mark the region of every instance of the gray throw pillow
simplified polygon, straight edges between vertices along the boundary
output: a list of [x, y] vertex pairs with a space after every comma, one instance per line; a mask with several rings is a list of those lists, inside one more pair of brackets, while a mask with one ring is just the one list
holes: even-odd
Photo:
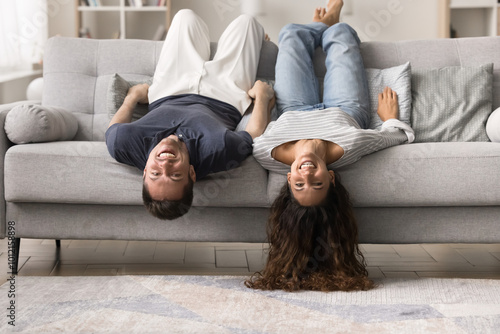
[[383, 92], [384, 88], [388, 86], [397, 93], [398, 97], [399, 113], [399, 119], [404, 122], [410, 125], [412, 97], [411, 92], [411, 66], [409, 62], [405, 63], [406, 64], [384, 69], [374, 69], [370, 68], [366, 69], [367, 78], [370, 95], [371, 109], [371, 119], [369, 129], [380, 129], [383, 123], [377, 113], [378, 103], [378, 95]]
[[21, 144], [43, 142], [71, 140], [75, 137], [78, 129], [78, 125], [77, 118], [72, 113], [61, 108], [37, 105], [28, 105], [25, 104], [16, 106], [10, 110], [6, 117], [4, 127], [6, 134], [10, 141], [16, 144]]
[[486, 130], [486, 122], [492, 110], [492, 98], [493, 64], [487, 64], [482, 66], [470, 67], [455, 66], [432, 69], [420, 69], [412, 71], [412, 98], [413, 102], [411, 123], [415, 133], [415, 142], [443, 142], [488, 141]]
[[[110, 120], [123, 103], [126, 96], [129, 88], [135, 85], [146, 83], [150, 85], [152, 82], [152, 78], [148, 78], [143, 80], [134, 80], [128, 81], [119, 75], [115, 73], [110, 80], [108, 87], [106, 106]], [[148, 112], [148, 104], [137, 104], [133, 112], [132, 121], [138, 120]]]

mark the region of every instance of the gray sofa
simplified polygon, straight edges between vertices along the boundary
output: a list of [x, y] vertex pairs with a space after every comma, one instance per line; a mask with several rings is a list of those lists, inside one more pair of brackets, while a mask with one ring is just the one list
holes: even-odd
[[[101, 239], [236, 242], [266, 242], [265, 228], [269, 207], [285, 180], [285, 176], [267, 172], [251, 156], [237, 169], [212, 175], [196, 183], [194, 205], [188, 214], [174, 221], [161, 221], [149, 215], [141, 204], [141, 172], [135, 168], [118, 163], [109, 156], [104, 141], [104, 134], [109, 121], [106, 105], [108, 82], [115, 72], [129, 80], [142, 80], [152, 76], [162, 46], [161, 42], [134, 40], [93, 40], [56, 37], [49, 40], [44, 57], [44, 90], [41, 104], [61, 107], [74, 113], [78, 120], [78, 131], [74, 140], [20, 145], [13, 145], [3, 132], [6, 115], [13, 105], [0, 106], [0, 169], [1, 173], [0, 210], [1, 237], [7, 236], [8, 227], [14, 225], [16, 230], [9, 235], [14, 238], [83, 239]], [[484, 142], [441, 142], [400, 145], [366, 156], [356, 163], [337, 171], [353, 198], [362, 243], [500, 243], [500, 143]], [[386, 68], [410, 62], [413, 69], [460, 65], [466, 66], [493, 62], [496, 69], [500, 68], [500, 38], [479, 38], [392, 42], [366, 42], [361, 45], [366, 68]], [[257, 77], [273, 80], [277, 48], [272, 42], [265, 42]], [[500, 107], [500, 70], [494, 70], [493, 109]], [[323, 54], [317, 51], [316, 57], [318, 77], [324, 75]]]

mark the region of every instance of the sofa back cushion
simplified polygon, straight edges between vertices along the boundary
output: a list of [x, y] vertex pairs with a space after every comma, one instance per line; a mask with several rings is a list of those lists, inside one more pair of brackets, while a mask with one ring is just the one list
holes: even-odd
[[[109, 82], [116, 72], [128, 81], [145, 81], [152, 77], [163, 45], [161, 41], [137, 40], [106, 40], [53, 37], [47, 42], [44, 57], [44, 87], [41, 105], [61, 107], [74, 113], [78, 120], [78, 131], [74, 140], [85, 141], [102, 141], [110, 119], [106, 106]], [[274, 68], [277, 52], [277, 48], [274, 43], [265, 41], [263, 46], [257, 76], [261, 78], [274, 79]], [[216, 44], [212, 43], [212, 55], [216, 48]]]
[[[369, 41], [361, 43], [361, 51], [366, 68], [384, 69], [410, 62], [412, 70], [417, 69], [433, 69], [451, 66], [459, 66], [470, 67], [479, 66], [490, 63], [494, 64], [493, 79], [493, 109], [500, 107], [500, 36], [495, 37], [481, 37], [449, 39], [415, 40], [388, 42]], [[318, 49], [315, 56], [315, 73], [320, 79], [324, 78], [326, 71], [324, 63], [325, 56], [322, 50]]]
[[403, 64], [408, 61], [411, 63], [412, 70], [425, 69], [433, 69], [454, 66], [473, 67], [493, 63], [494, 68], [493, 73], [493, 110], [500, 107], [500, 37], [476, 37], [472, 38], [442, 39], [389, 42], [366, 42], [361, 44], [361, 50], [366, 68], [385, 68]]
[[[44, 59], [44, 90], [42, 100], [42, 105], [61, 107], [72, 112], [77, 116], [79, 127], [75, 140], [104, 140], [104, 134], [109, 122], [109, 116], [106, 109], [107, 92], [110, 79], [116, 72], [125, 79], [131, 81], [141, 81], [152, 77], [162, 46], [164, 42], [140, 40], [103, 40], [54, 37], [47, 42]], [[488, 63], [494, 63], [493, 82], [493, 109], [500, 107], [500, 37], [478, 37], [472, 38], [387, 42], [365, 42], [361, 44], [361, 50], [366, 68], [384, 69], [410, 62], [412, 69], [427, 69], [451, 66], [476, 66]], [[264, 42], [257, 77], [270, 80], [274, 79], [274, 70], [278, 47], [272, 42]], [[324, 53], [319, 49], [314, 58], [316, 74], [321, 79], [325, 76]], [[212, 42], [212, 55], [216, 45]]]

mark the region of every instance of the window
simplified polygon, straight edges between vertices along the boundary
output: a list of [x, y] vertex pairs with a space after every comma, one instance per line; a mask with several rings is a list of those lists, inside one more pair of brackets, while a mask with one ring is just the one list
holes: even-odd
[[47, 2], [52, 0], [23, 0], [9, 1], [1, 0], [0, 5], [0, 72], [4, 72], [31, 68], [31, 64], [40, 62], [43, 56], [43, 49], [48, 36], [48, 25]]

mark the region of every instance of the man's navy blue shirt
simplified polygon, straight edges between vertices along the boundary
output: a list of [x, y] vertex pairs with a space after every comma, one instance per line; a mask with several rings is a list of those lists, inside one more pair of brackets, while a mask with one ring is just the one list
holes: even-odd
[[227, 170], [238, 166], [240, 162], [252, 153], [252, 145], [253, 141], [249, 133], [245, 131], [234, 131], [242, 117], [237, 109], [226, 103], [207, 97], [190, 94], [167, 97], [154, 102], [149, 107], [149, 112], [137, 121], [130, 123], [115, 123], [106, 132], [106, 142], [109, 153], [118, 161], [144, 170], [150, 152], [161, 140], [175, 133], [186, 145], [189, 153], [190, 163], [194, 168], [198, 180], [210, 173]]

